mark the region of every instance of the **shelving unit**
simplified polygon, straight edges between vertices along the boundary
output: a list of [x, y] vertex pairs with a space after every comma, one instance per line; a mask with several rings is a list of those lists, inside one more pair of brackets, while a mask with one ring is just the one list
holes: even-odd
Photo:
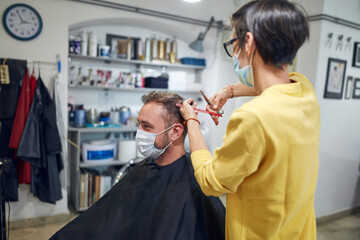
[[[172, 91], [181, 95], [185, 98], [190, 97], [194, 98], [201, 96], [199, 90], [190, 89], [193, 87], [181, 85], [179, 88], [188, 90], [175, 90], [152, 88], [135, 88], [99, 86], [77, 85], [73, 86], [69, 85], [68, 89], [77, 104], [82, 104], [95, 105], [95, 99], [101, 99], [102, 104], [115, 105], [137, 105], [141, 106], [141, 94], [155, 90], [162, 91]], [[133, 60], [117, 59], [105, 57], [96, 57], [84, 56], [73, 54], [69, 54], [68, 58], [69, 64], [74, 66], [78, 65], [86, 68], [90, 66], [94, 69], [96, 65], [100, 68], [105, 68], [129, 71], [138, 71], [139, 69], [156, 71], [166, 67], [166, 71], [171, 72], [185, 72], [187, 77], [183, 84], [193, 84], [198, 87], [201, 82], [201, 74], [206, 67], [183, 64], [174, 64], [165, 61], [161, 61], [148, 62], [140, 60]], [[80, 208], [81, 169], [95, 167], [118, 166], [125, 164], [125, 162], [117, 161], [98, 163], [86, 163], [81, 161], [81, 152], [73, 146], [69, 145], [70, 177], [70, 191], [71, 201], [76, 211], [83, 211], [88, 208]], [[124, 126], [120, 128], [78, 128], [70, 127], [68, 133], [68, 138], [80, 147], [82, 142], [99, 139], [105, 139], [109, 133], [113, 133], [123, 135], [130, 135], [130, 138], [134, 138], [136, 133], [137, 127], [128, 127]], [[104, 101], [112, 101], [109, 104]]]
[[[70, 89], [89, 90], [100, 90], [111, 91], [130, 92], [137, 92], [141, 93], [142, 92], [144, 93], [152, 91], [169, 91], [168, 89], [154, 88], [123, 88], [115, 87], [97, 86], [69, 86]], [[176, 92], [180, 94], [182, 93], [186, 93], [199, 94], [199, 91], [197, 90], [177, 90]]]
[[[70, 188], [71, 200], [74, 207], [76, 211], [83, 211], [88, 208], [80, 208], [80, 177], [81, 169], [84, 168], [104, 166], [120, 166], [126, 164], [125, 162], [121, 162], [119, 158], [115, 160], [110, 162], [109, 161], [102, 163], [85, 163], [81, 161], [81, 153], [78, 149], [71, 145], [69, 145], [68, 150], [69, 157], [70, 163], [70, 178], [71, 184]], [[90, 136], [93, 134], [97, 134], [95, 139], [102, 139], [106, 136], [103, 136], [110, 133], [125, 134], [132, 135], [132, 139], [136, 133], [137, 127], [130, 127], [124, 126], [119, 128], [81, 128], [69, 127], [68, 134], [68, 138], [78, 146], [80, 147], [82, 143], [86, 137], [93, 139], [94, 136]]]
[[[195, 73], [195, 82], [200, 82], [201, 73], [206, 67], [201, 66], [182, 64], [172, 64], [168, 62], [164, 61], [148, 62], [140, 60], [130, 60], [114, 58], [104, 57], [97, 57], [85, 56], [74, 54], [69, 54], [69, 63], [77, 63], [88, 64], [90, 65], [94, 63], [97, 64], [101, 63], [108, 64], [113, 64], [113, 66], [117, 66], [121, 67], [130, 66], [137, 68], [143, 67], [144, 69], [154, 67], [159, 69], [164, 66], [170, 70], [176, 70], [174, 71], [182, 70], [187, 72], [191, 72]], [[199, 91], [191, 89], [185, 90], [174, 90], [155, 88], [133, 88], [121, 87], [97, 86], [69, 85], [69, 89], [74, 90], [95, 90], [116, 91], [129, 92], [140, 93], [154, 91], [154, 90], [161, 91], [173, 91], [179, 94], [195, 94], [199, 95]]]

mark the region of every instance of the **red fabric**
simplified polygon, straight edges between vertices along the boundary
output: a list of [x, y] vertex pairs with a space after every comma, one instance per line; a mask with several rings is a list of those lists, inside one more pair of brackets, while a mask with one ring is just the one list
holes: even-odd
[[[28, 70], [27, 68], [23, 81], [18, 102], [12, 131], [10, 140], [9, 144], [9, 148], [17, 149], [24, 129], [31, 105], [35, 88], [32, 89], [34, 79], [36, 85], [36, 80], [33, 76], [29, 79]], [[19, 183], [25, 183], [29, 184], [31, 181], [31, 167], [30, 163], [24, 161], [19, 159], [18, 162], [18, 179]], [[16, 160], [16, 149], [15, 151], [14, 157]]]
[[27, 162], [20, 159], [18, 159], [17, 172], [18, 170], [18, 183], [20, 184], [24, 183], [26, 184], [30, 184], [31, 182], [31, 164]]
[[[30, 103], [32, 103], [32, 101], [34, 94], [37, 82], [36, 79], [34, 71], [34, 69], [30, 78], [31, 90], [31, 98]], [[30, 105], [31, 107], [31, 104]]]

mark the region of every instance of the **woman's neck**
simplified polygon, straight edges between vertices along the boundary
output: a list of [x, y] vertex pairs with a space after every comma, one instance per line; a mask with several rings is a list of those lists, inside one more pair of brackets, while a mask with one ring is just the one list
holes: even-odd
[[257, 95], [259, 95], [268, 88], [274, 85], [279, 84], [284, 84], [291, 83], [291, 82], [288, 76], [288, 67], [286, 64], [282, 65], [283, 69], [283, 70], [277, 67], [272, 65], [266, 64], [265, 65], [261, 58], [261, 60], [259, 61], [254, 61], [258, 64], [254, 65], [253, 64], [254, 83], [255, 89], [257, 93]]

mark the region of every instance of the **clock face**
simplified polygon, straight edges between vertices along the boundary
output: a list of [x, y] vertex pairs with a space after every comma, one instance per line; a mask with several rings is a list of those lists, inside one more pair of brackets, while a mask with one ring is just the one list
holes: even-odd
[[25, 40], [23, 41], [31, 40], [37, 37], [40, 33], [42, 29], [42, 20], [40, 16], [37, 11], [28, 5], [24, 4], [15, 4], [7, 8], [3, 16], [3, 23], [4, 27], [8, 33], [10, 35], [15, 38], [19, 40]]

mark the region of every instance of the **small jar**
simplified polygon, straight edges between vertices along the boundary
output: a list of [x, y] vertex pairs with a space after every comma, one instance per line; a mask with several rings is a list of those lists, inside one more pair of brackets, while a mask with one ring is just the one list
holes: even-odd
[[74, 53], [75, 38], [74, 36], [69, 36], [69, 53]]

